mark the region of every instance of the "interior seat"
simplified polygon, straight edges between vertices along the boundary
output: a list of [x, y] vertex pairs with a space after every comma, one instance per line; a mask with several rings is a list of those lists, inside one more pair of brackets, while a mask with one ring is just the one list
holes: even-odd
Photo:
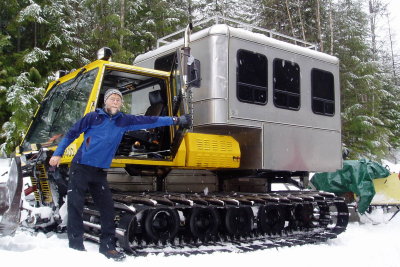
[[161, 92], [161, 90], [157, 90], [149, 93], [149, 97], [150, 105], [148, 109], [146, 110], [145, 115], [146, 116], [165, 116], [167, 111], [164, 99], [163, 98]]

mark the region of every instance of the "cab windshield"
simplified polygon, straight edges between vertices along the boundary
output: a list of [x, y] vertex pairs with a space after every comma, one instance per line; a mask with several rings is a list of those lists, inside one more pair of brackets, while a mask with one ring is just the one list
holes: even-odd
[[72, 79], [66, 82], [57, 85], [52, 89], [48, 93], [44, 99], [24, 141], [23, 146], [23, 150], [31, 150], [30, 144], [40, 144], [43, 146], [50, 146], [58, 144], [62, 137], [75, 122], [83, 116], [94, 82], [98, 72], [98, 68], [95, 69], [84, 73], [83, 72], [79, 73]]

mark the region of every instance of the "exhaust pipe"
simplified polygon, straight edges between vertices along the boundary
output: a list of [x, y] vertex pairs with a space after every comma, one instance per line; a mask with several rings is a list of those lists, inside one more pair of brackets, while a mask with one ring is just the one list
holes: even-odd
[[193, 24], [191, 23], [190, 22], [186, 28], [184, 38], [184, 47], [189, 47], [190, 39], [191, 32], [193, 28]]
[[193, 28], [193, 24], [191, 23], [190, 22], [186, 28], [184, 36], [184, 46], [182, 49], [182, 59], [181, 64], [183, 81], [182, 88], [183, 92], [181, 93], [185, 93], [188, 87], [188, 60], [191, 54], [191, 50], [189, 46], [190, 42], [190, 38], [191, 32]]

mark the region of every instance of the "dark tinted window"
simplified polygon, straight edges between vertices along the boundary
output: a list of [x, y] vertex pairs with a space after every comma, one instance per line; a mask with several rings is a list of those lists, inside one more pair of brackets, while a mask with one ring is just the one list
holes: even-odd
[[239, 50], [237, 54], [237, 96], [240, 101], [245, 102], [257, 104], [267, 104], [267, 59], [265, 55], [260, 54], [249, 51], [243, 50]]
[[156, 59], [154, 64], [154, 68], [157, 70], [166, 71], [170, 72], [174, 67], [175, 69], [175, 63], [176, 53], [173, 53], [166, 55]]
[[274, 103], [277, 107], [296, 110], [300, 109], [300, 68], [298, 64], [294, 62], [288, 61], [281, 59], [274, 59], [274, 72], [273, 76], [274, 78], [273, 85], [274, 90], [273, 94], [274, 98]]
[[[154, 68], [157, 70], [172, 72], [175, 72], [173, 75], [175, 75], [176, 77], [176, 71], [178, 66], [176, 57], [176, 53], [172, 53], [167, 55], [166, 55], [156, 59], [154, 64]], [[200, 72], [200, 61], [194, 58], [194, 62], [189, 66], [188, 80], [190, 81], [190, 85], [194, 87], [200, 87], [201, 83]]]
[[334, 92], [334, 75], [330, 72], [318, 69], [312, 69], [311, 74], [312, 98], [312, 109], [314, 113], [324, 115], [330, 116], [334, 115], [335, 111]]

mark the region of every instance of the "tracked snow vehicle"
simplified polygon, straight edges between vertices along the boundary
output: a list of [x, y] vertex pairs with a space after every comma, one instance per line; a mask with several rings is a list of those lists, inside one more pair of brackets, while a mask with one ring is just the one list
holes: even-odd
[[[185, 38], [170, 42], [137, 58], [132, 66], [110, 61], [111, 52], [105, 48], [100, 59], [67, 74], [51, 83], [19, 149], [23, 159], [22, 172], [31, 179], [31, 186], [24, 191], [32, 196], [24, 224], [35, 227], [63, 226], [62, 217], [68, 179], [68, 167], [83, 139], [79, 138], [66, 149], [59, 168], [53, 169], [49, 166], [48, 161], [62, 136], [72, 124], [85, 114], [103, 106], [103, 94], [109, 87], [118, 88], [124, 96], [124, 112], [140, 115], [165, 116], [193, 114], [193, 127], [187, 130], [171, 126], [148, 131], [144, 130], [125, 133], [108, 172], [108, 178], [115, 202], [118, 245], [128, 251], [145, 251], [150, 248], [156, 249], [166, 243], [179, 249], [183, 243], [188, 247], [213, 242], [258, 242], [256, 247], [297, 244], [322, 241], [335, 236], [345, 230], [348, 222], [348, 210], [343, 200], [330, 193], [305, 190], [309, 171], [332, 171], [342, 167], [339, 78], [339, 63], [337, 58], [318, 52], [307, 43], [286, 36], [287, 42], [223, 24], [217, 24], [190, 35], [190, 27], [178, 34], [185, 32]], [[84, 211], [86, 238], [97, 240], [100, 232], [99, 213], [89, 196]], [[274, 191], [274, 184], [295, 184], [296, 190]], [[48, 208], [48, 212], [35, 212], [32, 207]]]

